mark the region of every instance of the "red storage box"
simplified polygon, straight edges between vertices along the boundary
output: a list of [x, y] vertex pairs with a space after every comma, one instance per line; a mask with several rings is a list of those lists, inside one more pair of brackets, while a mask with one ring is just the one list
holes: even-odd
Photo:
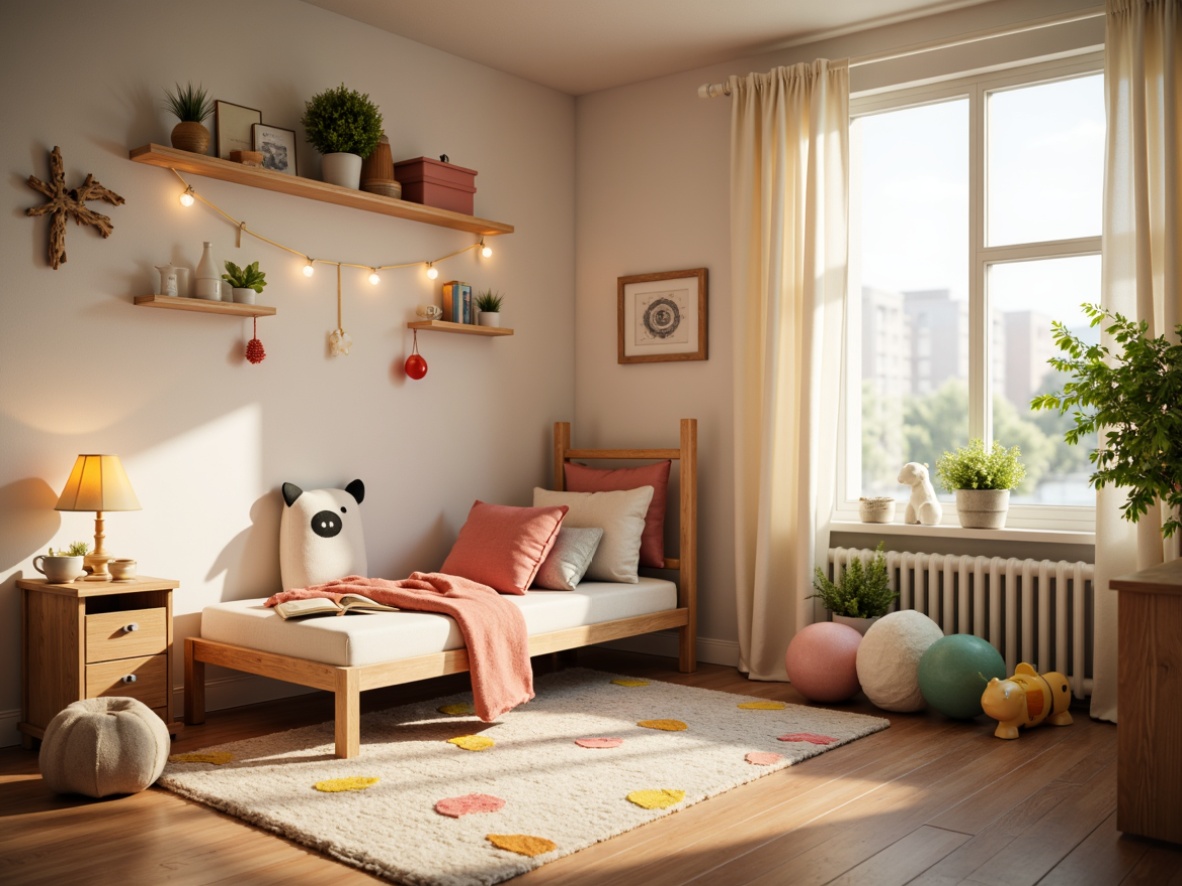
[[398, 162], [394, 164], [394, 176], [402, 186], [402, 200], [473, 215], [473, 196], [476, 190], [474, 182], [477, 171], [445, 162], [423, 157]]

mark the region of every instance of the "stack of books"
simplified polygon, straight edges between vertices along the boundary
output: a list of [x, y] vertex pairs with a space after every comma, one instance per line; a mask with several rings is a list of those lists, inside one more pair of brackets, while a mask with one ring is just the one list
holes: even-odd
[[476, 321], [472, 306], [472, 288], [470, 284], [457, 281], [449, 281], [443, 285], [443, 312], [442, 319], [452, 322], [470, 324]]

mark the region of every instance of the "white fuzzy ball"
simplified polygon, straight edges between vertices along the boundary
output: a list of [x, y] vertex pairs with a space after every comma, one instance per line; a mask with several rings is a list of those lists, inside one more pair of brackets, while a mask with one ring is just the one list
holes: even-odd
[[868, 629], [857, 652], [856, 671], [863, 690], [869, 700], [880, 709], [899, 712], [911, 712], [923, 709], [926, 704], [919, 686], [918, 673], [919, 662], [925, 651], [944, 635], [939, 626], [927, 616], [915, 610], [901, 610], [882, 617]]

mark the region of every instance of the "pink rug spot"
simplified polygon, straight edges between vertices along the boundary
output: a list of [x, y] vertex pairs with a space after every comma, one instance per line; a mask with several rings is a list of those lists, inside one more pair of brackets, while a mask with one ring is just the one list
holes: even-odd
[[745, 758], [748, 763], [761, 766], [771, 765], [782, 759], [782, 755], [774, 752], [749, 752]]
[[807, 732], [801, 732], [786, 734], [778, 737], [778, 740], [788, 742], [808, 742], [819, 745], [827, 745], [838, 741], [833, 737]]
[[442, 799], [436, 803], [434, 808], [436, 812], [449, 817], [458, 818], [466, 814], [498, 811], [505, 806], [506, 801], [501, 798], [486, 794], [478, 793], [472, 793], [466, 795]]
[[583, 738], [575, 740], [575, 744], [583, 748], [602, 749], [615, 748], [623, 745], [623, 739], [612, 737], [605, 737], [601, 738]]

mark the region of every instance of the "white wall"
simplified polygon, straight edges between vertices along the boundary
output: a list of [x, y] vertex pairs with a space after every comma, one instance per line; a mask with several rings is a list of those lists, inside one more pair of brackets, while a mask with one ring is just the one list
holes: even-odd
[[[571, 98], [291, 0], [208, 0], [199, 5], [48, 0], [6, 5], [0, 42], [6, 210], [0, 221], [0, 665], [0, 745], [15, 742], [20, 693], [18, 577], [36, 577], [30, 559], [50, 546], [93, 537], [93, 514], [59, 513], [52, 508], [78, 452], [120, 454], [143, 510], [107, 514], [108, 549], [139, 560], [141, 573], [176, 578], [177, 637], [194, 633], [203, 605], [278, 590], [277, 529], [284, 480], [309, 488], [365, 480], [363, 515], [372, 574], [399, 577], [414, 569], [438, 568], [475, 498], [528, 505], [533, 487], [548, 480], [550, 423], [573, 417], [574, 102]], [[340, 82], [369, 94], [382, 110], [395, 159], [447, 153], [454, 162], [477, 170], [476, 214], [516, 225], [516, 233], [493, 240], [494, 258], [483, 262], [470, 253], [444, 263], [434, 285], [417, 269], [386, 272], [376, 288], [357, 270], [344, 271], [344, 325], [355, 341], [350, 357], [327, 357], [326, 336], [336, 325], [335, 272], [324, 266], [308, 281], [295, 258], [248, 237], [238, 250], [233, 227], [200, 205], [183, 210], [172, 172], [129, 162], [128, 149], [151, 142], [166, 144], [175, 120], [163, 109], [164, 88], [189, 81], [202, 83], [211, 96], [261, 110], [265, 122], [297, 131], [305, 99]], [[317, 257], [373, 264], [431, 259], [475, 242], [472, 235], [193, 176], [197, 191], [268, 237]], [[153, 292], [157, 263], [197, 264], [203, 239], [212, 241], [219, 260], [260, 261], [270, 284], [259, 300], [279, 309], [257, 325], [268, 356], [254, 367], [241, 356], [252, 325], [234, 318], [133, 307], [132, 296]], [[437, 298], [441, 282], [456, 277], [507, 292], [504, 319], [517, 335], [498, 339], [425, 333], [418, 340], [431, 369], [423, 382], [408, 381], [400, 370], [412, 344], [405, 326], [416, 304]], [[127, 199], [124, 206], [91, 205], [115, 223], [110, 239], [70, 223], [67, 233], [68, 262], [55, 271], [46, 264], [48, 222], [25, 217], [24, 208], [44, 202], [25, 182], [29, 174], [48, 179], [48, 151], [61, 146], [69, 187], [89, 173]], [[320, 158], [300, 139], [300, 172], [317, 178]]]

